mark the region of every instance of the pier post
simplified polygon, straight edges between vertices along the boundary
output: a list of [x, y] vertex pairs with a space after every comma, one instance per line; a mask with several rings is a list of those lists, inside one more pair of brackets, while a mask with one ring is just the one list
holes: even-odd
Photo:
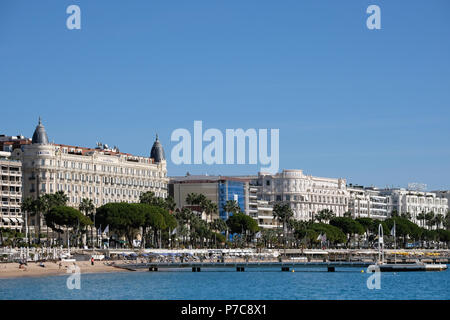
[[192, 267], [192, 272], [196, 272], [196, 267]]
[[282, 267], [281, 270], [282, 271], [284, 272], [285, 271], [289, 272], [288, 271], [291, 269], [288, 267]]
[[328, 266], [328, 272], [335, 272], [335, 267], [333, 266]]
[[245, 270], [245, 268], [243, 267], [236, 267], [236, 271], [239, 272], [244, 272]]

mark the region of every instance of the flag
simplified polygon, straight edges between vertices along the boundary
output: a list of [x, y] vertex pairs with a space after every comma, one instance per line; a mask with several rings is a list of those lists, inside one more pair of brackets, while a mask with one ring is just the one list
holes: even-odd
[[262, 234], [260, 231], [256, 233], [255, 236], [257, 239], [261, 238]]
[[177, 230], [177, 228], [173, 229], [173, 231], [171, 232], [171, 236], [172, 235], [176, 234]]
[[109, 225], [107, 225], [103, 232], [104, 233], [109, 233]]
[[326, 242], [327, 240], [326, 234], [325, 233], [322, 237], [322, 242]]
[[316, 240], [318, 240], [316, 241], [322, 240], [322, 234], [320, 234]]
[[395, 222], [394, 220], [394, 225], [392, 229], [391, 230], [390, 235], [395, 237], [396, 235], [396, 229]]

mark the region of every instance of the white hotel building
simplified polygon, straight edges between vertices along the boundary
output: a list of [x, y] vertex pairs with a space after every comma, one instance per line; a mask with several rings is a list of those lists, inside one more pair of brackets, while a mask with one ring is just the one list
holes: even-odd
[[368, 187], [348, 185], [347, 189], [349, 193], [349, 210], [351, 213], [353, 218], [365, 218], [380, 219], [382, 220], [387, 219], [390, 214], [389, 209], [390, 197], [386, 195], [382, 195], [380, 190], [376, 188], [372, 187]]
[[348, 209], [348, 192], [346, 188], [346, 179], [341, 179], [316, 177], [309, 175], [305, 175], [302, 170], [285, 170], [274, 175], [266, 173], [259, 173], [258, 178], [258, 182], [261, 186], [261, 199], [272, 203], [281, 201], [289, 203], [294, 213], [294, 218], [298, 220], [311, 220], [320, 211], [324, 209], [332, 210], [336, 216], [342, 216]]
[[54, 193], [62, 190], [69, 198], [68, 205], [77, 208], [83, 198], [92, 199], [96, 207], [111, 202], [139, 202], [139, 197], [142, 192], [152, 191], [159, 197], [167, 198], [167, 187], [168, 181], [165, 157], [163, 149], [157, 137], [152, 148], [150, 157], [135, 156], [130, 154], [120, 152], [117, 148], [110, 149], [107, 145], [98, 144], [97, 148], [88, 148], [50, 143], [43, 125], [40, 120], [36, 128], [31, 143], [13, 151], [13, 157], [22, 161], [23, 185], [23, 198], [30, 196], [34, 198], [46, 193]]
[[400, 215], [407, 213], [411, 214], [411, 221], [417, 224], [421, 224], [417, 219], [417, 215], [421, 213], [427, 213], [432, 212], [435, 214], [441, 214], [445, 216], [448, 210], [448, 199], [444, 197], [440, 197], [435, 193], [429, 192], [408, 190], [403, 188], [396, 188], [392, 189], [387, 189], [381, 190], [381, 194], [389, 196], [390, 202], [388, 208], [390, 216], [394, 210]]

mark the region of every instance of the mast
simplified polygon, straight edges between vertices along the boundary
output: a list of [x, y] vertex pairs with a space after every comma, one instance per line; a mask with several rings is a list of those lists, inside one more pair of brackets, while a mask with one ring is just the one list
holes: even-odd
[[381, 224], [379, 224], [378, 233], [378, 263], [384, 263], [384, 250], [383, 233], [383, 229]]

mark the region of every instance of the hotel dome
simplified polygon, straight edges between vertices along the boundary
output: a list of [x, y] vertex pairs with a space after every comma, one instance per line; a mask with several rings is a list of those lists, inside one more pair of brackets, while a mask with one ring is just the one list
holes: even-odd
[[44, 126], [42, 124], [40, 116], [39, 118], [39, 122], [36, 128], [32, 137], [32, 144], [48, 144], [48, 137]]
[[150, 157], [152, 158], [158, 163], [165, 159], [165, 155], [164, 150], [160, 142], [159, 143], [158, 135], [156, 135], [156, 139], [153, 145], [151, 150]]

